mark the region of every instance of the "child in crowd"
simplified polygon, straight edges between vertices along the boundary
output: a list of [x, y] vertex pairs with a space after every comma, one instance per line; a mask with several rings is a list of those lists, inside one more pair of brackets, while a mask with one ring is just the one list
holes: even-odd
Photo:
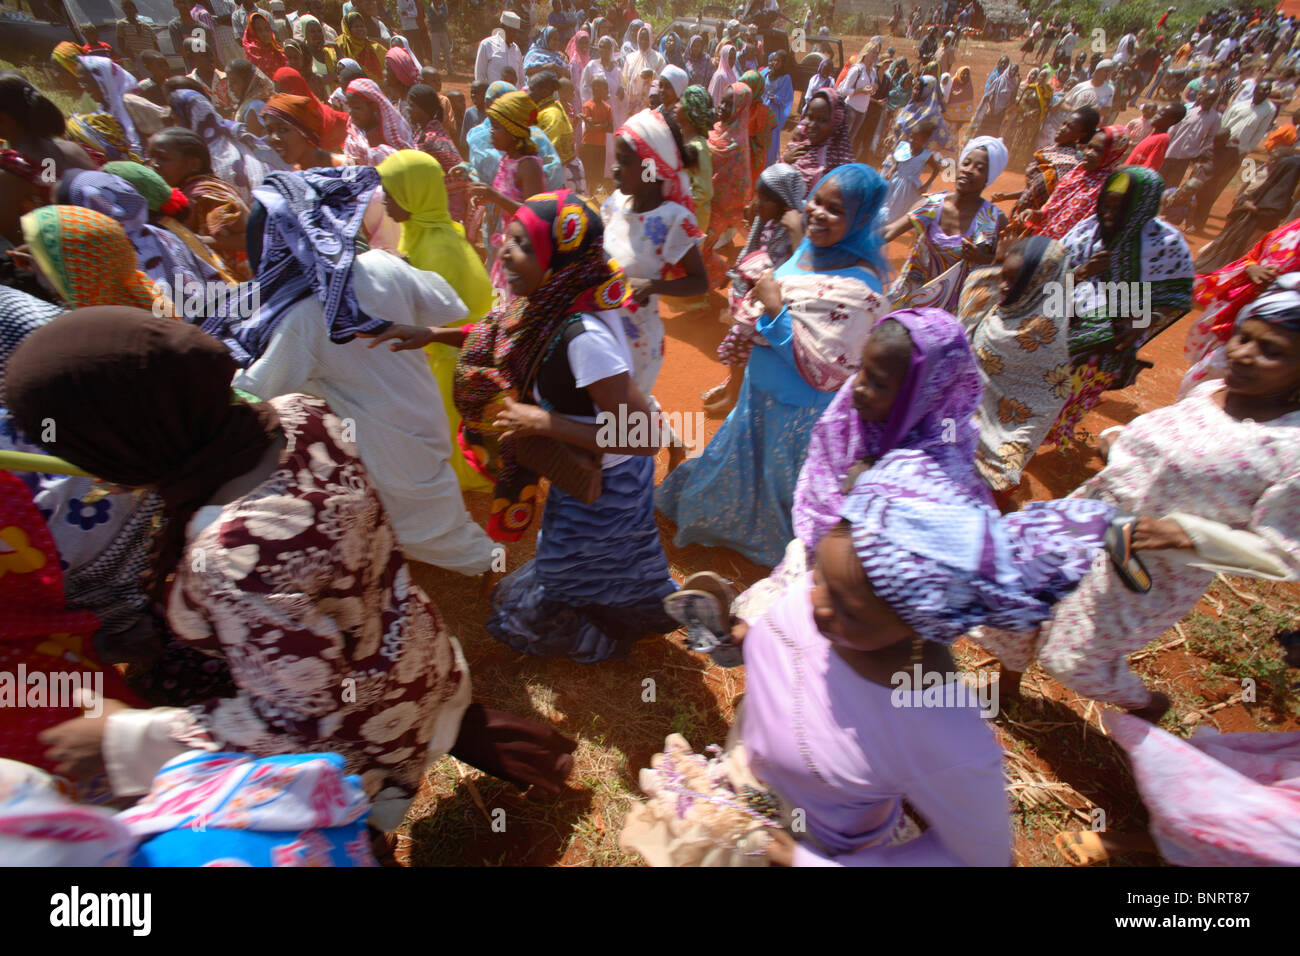
[[608, 84], [604, 77], [598, 76], [592, 79], [592, 98], [583, 104], [582, 115], [584, 127], [581, 139], [580, 156], [584, 167], [588, 188], [594, 193], [608, 184], [604, 176], [606, 137], [614, 131], [612, 110], [608, 102]]
[[[882, 226], [906, 215], [923, 195], [928, 192], [941, 168], [932, 151], [927, 148], [937, 125], [932, 122], [926, 122], [917, 126], [883, 163], [881, 169], [882, 176], [890, 183]], [[928, 181], [922, 187], [921, 178], [928, 169], [930, 174]]]

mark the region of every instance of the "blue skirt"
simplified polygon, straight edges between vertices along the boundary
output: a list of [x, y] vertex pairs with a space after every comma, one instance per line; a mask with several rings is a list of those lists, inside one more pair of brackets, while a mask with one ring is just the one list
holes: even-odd
[[794, 489], [807, 451], [811, 431], [835, 393], [826, 393], [826, 401], [813, 407], [785, 404], [753, 385], [747, 369], [737, 404], [699, 457], [687, 460], [668, 475], [655, 494], [656, 507], [678, 527], [673, 543], [680, 546], [694, 543], [732, 548], [759, 565], [774, 566], [780, 562], [793, 535], [792, 512]]
[[601, 497], [587, 506], [552, 484], [548, 492], [534, 559], [502, 580], [492, 595], [492, 612], [485, 626], [494, 637], [519, 651], [540, 656], [566, 656], [582, 664], [626, 656], [632, 644], [651, 633], [669, 633], [678, 626], [662, 609], [662, 599], [679, 587], [670, 575], [654, 514], [653, 492], [654, 458], [640, 455], [603, 472]]

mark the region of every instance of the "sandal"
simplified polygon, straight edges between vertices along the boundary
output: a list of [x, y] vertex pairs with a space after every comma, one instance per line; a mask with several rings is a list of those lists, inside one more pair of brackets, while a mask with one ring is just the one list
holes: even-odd
[[1090, 831], [1072, 831], [1056, 834], [1053, 841], [1056, 848], [1072, 866], [1087, 866], [1109, 860], [1109, 854], [1097, 833]]
[[686, 643], [692, 650], [706, 651], [729, 642], [728, 615], [725, 608], [714, 594], [701, 590], [683, 588], [665, 597], [663, 603], [664, 610], [673, 619], [686, 628], [687, 634]]
[[1152, 585], [1152, 580], [1140, 556], [1132, 551], [1132, 534], [1139, 518], [1125, 515], [1116, 517], [1106, 531], [1104, 538], [1104, 546], [1125, 586], [1138, 593], [1148, 593]]

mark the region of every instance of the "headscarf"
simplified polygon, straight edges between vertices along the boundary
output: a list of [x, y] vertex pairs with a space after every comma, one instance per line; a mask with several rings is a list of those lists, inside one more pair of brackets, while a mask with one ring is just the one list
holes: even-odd
[[413, 56], [408, 50], [400, 46], [394, 46], [389, 49], [385, 55], [385, 61], [393, 76], [403, 85], [409, 88], [420, 81], [420, 68]]
[[350, 117], [344, 153], [364, 165], [375, 165], [394, 151], [413, 148], [413, 135], [409, 125], [398, 110], [382, 92], [374, 81], [366, 78], [357, 78], [349, 83], [346, 92], [360, 96], [372, 105], [377, 116], [380, 132], [379, 144], [372, 144], [366, 131], [359, 128]]
[[60, 41], [53, 49], [51, 57], [54, 62], [68, 71], [74, 78], [78, 78], [78, 61], [82, 54], [81, 48], [76, 44], [70, 41]]
[[1010, 105], [1019, 87], [1019, 65], [1013, 63], [1001, 74], [991, 90], [985, 94], [989, 101], [989, 108], [994, 115], [1003, 113]]
[[[246, 113], [246, 108], [259, 101], [264, 102], [275, 92], [272, 81], [269, 76], [256, 66], [250, 64], [251, 70], [251, 75], [247, 85], [234, 111], [234, 116], [237, 120]], [[236, 64], [231, 64], [232, 69]]]
[[1006, 168], [1008, 161], [1008, 151], [1006, 146], [1000, 138], [989, 136], [978, 136], [968, 141], [963, 149], [959, 158], [959, 164], [968, 154], [977, 149], [984, 149], [988, 157], [986, 187], [991, 186]]
[[644, 164], [647, 159], [652, 163], [649, 169], [663, 185], [664, 199], [681, 204], [693, 214], [695, 210], [688, 176], [671, 130], [661, 113], [646, 108], [628, 119], [614, 134], [628, 141]]
[[[469, 130], [465, 135], [466, 145], [469, 152], [469, 165], [473, 174], [478, 181], [491, 183], [503, 155], [491, 145], [491, 120], [486, 116], [479, 125]], [[561, 188], [563, 181], [563, 167], [554, 146], [540, 127], [532, 126], [530, 132], [535, 153], [542, 163], [546, 189]], [[489, 107], [505, 94], [515, 92], [514, 86], [504, 81], [494, 81], [486, 90], [485, 104]]]
[[627, 28], [622, 43], [621, 52], [624, 57], [629, 56], [638, 49], [638, 40], [640, 29], [645, 25], [643, 21], [639, 19], [633, 19]]
[[[592, 58], [591, 47], [592, 33], [587, 30], [581, 29], [575, 32], [566, 45], [565, 54], [574, 72], [581, 71]], [[586, 38], [589, 42], [588, 53], [583, 55], [578, 46], [579, 38]]]
[[349, 20], [350, 14], [343, 17], [342, 28], [334, 43], [340, 58], [339, 65], [346, 59], [354, 60], [368, 76], [380, 76], [383, 66], [381, 56], [386, 55], [378, 49], [381, 45], [376, 41], [368, 38], [364, 40], [352, 32]]
[[973, 90], [971, 80], [971, 68], [967, 65], [962, 65], [956, 72], [946, 106], [951, 107], [963, 104], [973, 100]]
[[143, 195], [127, 181], [112, 173], [100, 170], [70, 170], [59, 183], [57, 200], [99, 212], [121, 224], [136, 251], [140, 269], [152, 280], [170, 289], [177, 280], [183, 285], [188, 282], [203, 283], [222, 281], [219, 273], [206, 262], [198, 258], [175, 236], [167, 230], [149, 223], [149, 204]]
[[241, 123], [223, 119], [217, 114], [210, 101], [199, 92], [187, 89], [178, 89], [171, 96], [171, 105], [174, 118], [200, 136], [208, 147], [214, 176], [234, 187], [246, 202], [270, 171], [286, 168], [284, 163], [262, 139], [255, 136]]
[[[258, 9], [249, 14], [241, 42], [247, 60], [268, 75], [286, 64], [287, 60], [283, 46], [275, 36], [274, 26], [270, 18]], [[264, 43], [258, 39], [255, 29], [255, 24], [258, 19], [265, 21], [271, 36], [270, 42]]]
[[262, 112], [263, 118], [271, 116], [290, 126], [315, 147], [320, 147], [323, 130], [323, 118], [319, 103], [306, 96], [282, 93], [272, 96], [267, 102]]
[[[757, 200], [760, 185], [765, 186], [781, 199], [788, 208], [803, 212], [807, 191], [804, 177], [796, 167], [785, 163], [779, 163], [763, 169], [755, 188], [754, 193]], [[756, 214], [752, 222], [745, 245], [736, 259], [737, 264], [744, 261], [747, 256], [759, 248], [764, 225], [760, 217]]]
[[[320, 119], [314, 123], [309, 121], [308, 111], [299, 104], [293, 104], [292, 110], [286, 110], [287, 103], [281, 98], [279, 114], [283, 120], [296, 128], [316, 145], [332, 153], [340, 151], [346, 139], [349, 115], [320, 102], [303, 76], [297, 70], [286, 66], [276, 71], [273, 81], [284, 93], [297, 98], [309, 98], [310, 108], [318, 113]], [[307, 129], [318, 126], [314, 136], [308, 135], [303, 126], [304, 121]], [[278, 97], [274, 96], [267, 100], [266, 109]]]
[[[702, 35], [694, 34], [688, 42], [685, 64], [690, 74], [692, 85], [697, 85], [708, 88], [713, 73], [712, 62], [708, 54], [707, 46]], [[694, 47], [697, 38], [700, 42], [700, 53], [696, 56], [690, 56], [690, 50]]]
[[379, 173], [371, 166], [359, 165], [270, 174], [254, 194], [255, 204], [248, 220], [248, 256], [262, 294], [260, 306], [247, 320], [216, 317], [204, 323], [204, 329], [224, 342], [242, 368], [250, 365], [265, 351], [280, 321], [296, 303], [312, 295], [318, 300], [332, 341], [345, 344], [360, 333], [375, 333], [387, 327], [388, 322], [371, 318], [360, 311], [352, 282], [352, 267], [357, 251], [356, 246], [370, 196], [379, 184]]
[[1300, 334], [1300, 273], [1292, 272], [1281, 276], [1262, 294], [1241, 309], [1235, 321], [1234, 326], [1250, 319], [1262, 320], [1291, 332]]
[[550, 37], [558, 35], [558, 29], [553, 26], [547, 26], [540, 33], [537, 40], [527, 52], [523, 61], [523, 68], [526, 75], [535, 67], [552, 67], [562, 72], [558, 75], [569, 75], [569, 61], [563, 53], [551, 50], [548, 45]]
[[1016, 631], [1031, 631], [1051, 615], [1054, 605], [1073, 591], [1091, 568], [1115, 512], [1114, 505], [1087, 497], [1030, 503], [1005, 517], [992, 505], [968, 496], [924, 450], [901, 449], [889, 453], [858, 478], [840, 513], [850, 524], [853, 543], [874, 592], [921, 638], [948, 645], [978, 625]]
[[51, 205], [38, 208], [20, 219], [24, 238], [41, 269], [70, 308], [104, 305], [120, 305], [152, 310], [154, 302], [154, 284], [138, 267], [137, 254], [122, 226], [108, 215], [77, 205]]
[[713, 103], [704, 87], [692, 84], [686, 87], [681, 93], [680, 100], [683, 109], [691, 123], [700, 132], [706, 134], [711, 130], [716, 120], [716, 114]]
[[194, 326], [130, 308], [101, 307], [70, 312], [32, 333], [15, 352], [7, 371], [6, 396], [20, 429], [39, 442], [42, 420], [53, 417], [58, 423], [57, 441], [41, 445], [103, 480], [128, 487], [152, 486], [163, 501], [163, 520], [150, 544], [153, 598], [160, 599], [167, 577], [181, 559], [188, 520], [226, 482], [249, 471], [259, 462], [279, 428], [278, 416], [268, 403], [250, 404], [235, 399], [229, 385], [238, 366], [224, 346]]
[[1008, 69], [1010, 61], [1009, 57], [1004, 55], [998, 61], [994, 68], [990, 73], [986, 81], [984, 92], [987, 95], [992, 91], [1001, 75]]
[[684, 51], [681, 46], [679, 38], [675, 32], [669, 30], [661, 39], [659, 46], [659, 51], [664, 57], [668, 64], [684, 69], [685, 65], [684, 56]]
[[750, 87], [753, 93], [755, 103], [760, 102], [765, 88], [766, 82], [762, 74], [756, 70], [752, 70], [744, 73], [741, 77], [741, 81]]
[[415, 56], [413, 48], [407, 38], [399, 34], [395, 34], [390, 37], [390, 49], [395, 47], [404, 50], [410, 57], [416, 72], [417, 82], [422, 67], [419, 60]]
[[938, 94], [938, 80], [932, 77], [924, 76], [915, 81], [922, 84], [923, 91], [919, 98], [914, 97], [915, 89], [906, 94], [908, 98], [896, 118], [897, 135], [900, 141], [910, 136], [913, 130], [925, 123], [929, 122], [935, 124], [935, 133], [932, 142], [946, 144], [948, 140], [943, 115], [943, 107]]
[[527, 155], [532, 155], [537, 151], [531, 140], [531, 128], [537, 125], [537, 107], [535, 102], [527, 92], [513, 91], [504, 93], [495, 98], [487, 108], [488, 117], [496, 122], [517, 140], [519, 151]]
[[805, 237], [793, 254], [801, 263], [810, 265], [813, 271], [825, 271], [846, 268], [863, 259], [883, 278], [889, 273], [889, 265], [883, 253], [884, 243], [878, 220], [888, 186], [879, 173], [865, 164], [849, 163], [832, 169], [807, 193], [810, 200], [823, 185], [836, 185], [840, 188], [845, 217], [849, 224], [844, 236], [839, 242], [827, 247], [816, 247]]
[[728, 63], [727, 51], [731, 51], [733, 58], [736, 53], [735, 47], [728, 42], [722, 46], [719, 52], [718, 66], [711, 79], [708, 86], [709, 94], [716, 104], [720, 106], [723, 92], [738, 79], [733, 63]]
[[130, 143], [119, 122], [109, 113], [100, 112], [91, 114], [80, 114], [68, 118], [66, 124], [66, 137], [89, 150], [93, 158], [97, 156], [110, 160], [139, 160], [139, 153]]
[[1036, 229], [1036, 233], [1061, 240], [1076, 224], [1095, 213], [1099, 196], [1103, 185], [1112, 172], [1119, 168], [1129, 149], [1127, 132], [1123, 126], [1114, 125], [1102, 128], [1105, 143], [1102, 156], [1097, 169], [1089, 172], [1081, 162], [1062, 177], [1047, 202], [1042, 208], [1043, 224]]
[[496, 440], [490, 433], [489, 406], [504, 393], [523, 390], [540, 357], [551, 349], [570, 321], [579, 320], [581, 313], [618, 308], [627, 301], [627, 281], [621, 269], [606, 257], [603, 246], [603, 226], [598, 212], [573, 192], [561, 190], [532, 197], [521, 205], [513, 218], [526, 228], [535, 254], [545, 273], [541, 284], [530, 296], [513, 298], [508, 305], [471, 327], [462, 346], [454, 377], [454, 401], [462, 418], [467, 457], [496, 482], [493, 498], [507, 504], [494, 510], [487, 530], [496, 541], [516, 541], [531, 523], [535, 512], [535, 495], [525, 491], [538, 480], [514, 461], [513, 440]]
[[912, 99], [914, 78], [910, 72], [905, 72], [894, 82], [887, 96], [888, 107], [893, 110], [900, 110], [912, 107]]
[[689, 83], [689, 77], [685, 70], [675, 65], [668, 65], [661, 71], [659, 79], [661, 84], [665, 82], [671, 84], [679, 99]]
[[[824, 98], [831, 108], [832, 132], [821, 144], [809, 147], [794, 163], [804, 177], [805, 182], [809, 187], [817, 183], [832, 169], [853, 162], [854, 158], [850, 134], [851, 129], [844, 100], [833, 87], [824, 87], [812, 95], [811, 99]], [[799, 123], [793, 144], [809, 143], [806, 118]]]
[[417, 268], [438, 273], [452, 286], [468, 310], [470, 321], [478, 321], [492, 308], [493, 290], [482, 260], [468, 242], [462, 224], [452, 221], [448, 211], [448, 199], [442, 166], [434, 157], [416, 150], [401, 150], [386, 158], [377, 168], [385, 192], [411, 215], [401, 226], [400, 252]]
[[139, 89], [139, 83], [132, 75], [108, 58], [96, 56], [81, 57], [81, 65], [95, 81], [106, 101], [106, 110], [117, 120], [133, 150], [137, 150], [143, 145], [124, 102], [124, 96]]
[[842, 386], [812, 430], [807, 456], [794, 493], [793, 522], [795, 533], [810, 551], [838, 522], [844, 498], [843, 481], [854, 464], [862, 460], [874, 462], [897, 447], [926, 451], [966, 498], [984, 502], [992, 500], [973, 465], [979, 435], [974, 417], [982, 397], [982, 387], [976, 362], [963, 327], [951, 314], [938, 308], [904, 309], [885, 316], [875, 324], [892, 319], [905, 327], [912, 342], [911, 360], [901, 388], [884, 422], [865, 422], [855, 407], [853, 378]]

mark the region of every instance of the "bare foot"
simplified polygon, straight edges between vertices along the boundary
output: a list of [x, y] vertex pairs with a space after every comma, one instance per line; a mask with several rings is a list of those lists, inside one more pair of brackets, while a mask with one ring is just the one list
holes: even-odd
[[1154, 724], [1158, 724], [1160, 720], [1170, 708], [1171, 703], [1168, 697], [1162, 693], [1152, 691], [1150, 701], [1144, 708], [1130, 709], [1128, 713]]
[[722, 399], [727, 393], [730, 379], [728, 379], [700, 393], [701, 400], [706, 404], [716, 403]]

